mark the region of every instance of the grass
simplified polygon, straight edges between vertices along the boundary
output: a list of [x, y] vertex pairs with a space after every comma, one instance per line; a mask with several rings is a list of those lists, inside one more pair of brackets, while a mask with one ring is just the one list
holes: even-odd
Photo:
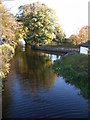
[[75, 54], [71, 56], [69, 56], [65, 59], [63, 59], [63, 64], [66, 65], [71, 65], [71, 66], [75, 71], [80, 72], [88, 72], [88, 56], [83, 54]]
[[79, 54], [75, 54], [71, 56], [69, 56], [61, 60], [58, 60], [54, 63], [53, 68], [55, 69], [57, 73], [65, 77], [66, 78], [66, 82], [71, 82], [69, 83], [73, 84], [78, 88], [80, 88], [81, 92], [82, 95], [87, 98], [90, 97], [89, 95], [88, 97], [88, 56], [86, 55]]

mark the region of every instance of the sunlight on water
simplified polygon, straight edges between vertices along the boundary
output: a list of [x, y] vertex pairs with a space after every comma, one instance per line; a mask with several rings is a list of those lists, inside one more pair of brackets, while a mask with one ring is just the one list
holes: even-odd
[[55, 62], [53, 61], [60, 59], [62, 57], [60, 55], [48, 54], [46, 54], [46, 56], [50, 57], [48, 58], [52, 60], [52, 64]]
[[11, 70], [7, 78], [6, 79], [5, 85], [5, 89], [3, 93], [3, 118], [52, 118], [70, 118], [68, 117], [75, 118], [87, 118], [88, 116], [88, 100], [83, 97], [78, 93], [80, 93], [80, 89], [78, 89], [74, 86], [69, 83], [68, 84], [62, 76], [57, 76], [52, 67], [54, 60], [59, 59], [62, 57], [52, 54], [47, 54], [42, 52], [36, 51], [34, 51], [28, 48], [25, 49], [27, 50], [21, 51], [18, 48], [16, 54], [13, 59], [11, 63]]

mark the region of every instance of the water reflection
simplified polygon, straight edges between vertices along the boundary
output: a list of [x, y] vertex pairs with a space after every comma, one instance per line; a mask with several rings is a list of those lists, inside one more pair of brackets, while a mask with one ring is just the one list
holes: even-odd
[[22, 52], [26, 51], [25, 50], [25, 46], [21, 47], [20, 47]]
[[[18, 56], [17, 67], [16, 72], [22, 76], [20, 77], [24, 77], [22, 79], [26, 81], [26, 78], [29, 84], [29, 87], [33, 89], [33, 91], [35, 91], [39, 89], [40, 88], [47, 89], [53, 86], [56, 79], [56, 75], [52, 69], [52, 62], [53, 60], [49, 58], [50, 57], [45, 54], [45, 53], [33, 51], [31, 49], [25, 48], [27, 49], [26, 52], [22, 52], [20, 55], [18, 54], [17, 58]], [[54, 59], [55, 61], [55, 57], [54, 55]]]
[[11, 69], [9, 74], [7, 78], [6, 79], [5, 85], [5, 89], [3, 93], [3, 118], [50, 118], [54, 118], [67, 117], [65, 118], [72, 117], [70, 118], [80, 117], [87, 118], [88, 114], [88, 107], [87, 100], [77, 94], [81, 91], [69, 84], [67, 84], [63, 77], [57, 77], [52, 68], [52, 64], [53, 60], [61, 58], [58, 56], [47, 54], [41, 52], [33, 51], [28, 47], [26, 47], [23, 52], [19, 47], [11, 63]]
[[52, 60], [52, 64], [55, 62], [53, 61], [60, 59], [62, 57], [60, 55], [48, 54], [45, 55], [47, 56]]

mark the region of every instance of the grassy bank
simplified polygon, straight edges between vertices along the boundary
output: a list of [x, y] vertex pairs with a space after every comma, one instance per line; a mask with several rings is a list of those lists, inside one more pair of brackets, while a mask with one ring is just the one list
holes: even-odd
[[78, 88], [80, 88], [81, 92], [82, 95], [87, 98], [89, 97], [88, 94], [88, 56], [86, 55], [79, 54], [75, 54], [71, 56], [69, 56], [61, 60], [57, 60], [54, 64], [53, 67], [56, 71], [57, 73], [65, 77], [67, 82], [71, 82], [69, 83], [73, 84]]

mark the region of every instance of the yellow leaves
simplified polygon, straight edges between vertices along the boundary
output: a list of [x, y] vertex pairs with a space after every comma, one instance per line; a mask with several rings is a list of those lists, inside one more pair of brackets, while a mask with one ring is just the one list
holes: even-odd
[[6, 9], [5, 8], [2, 4], [2, 2], [0, 2], [0, 13], [6, 12], [5, 11]]
[[40, 35], [36, 34], [35, 36], [38, 37]]
[[6, 51], [8, 55], [8, 52], [10, 55], [10, 53], [14, 54], [14, 48], [8, 44], [3, 44], [2, 47], [2, 52], [4, 55]]
[[[17, 23], [16, 18], [11, 14], [4, 9], [3, 10], [2, 13], [2, 31], [4, 36], [7, 36], [6, 41], [9, 41], [9, 44], [11, 41], [11, 45], [13, 40], [16, 41], [16, 37], [15, 34], [16, 36], [17, 25], [18, 27]], [[5, 8], [3, 6], [2, 6], [2, 8]]]
[[65, 34], [62, 29], [59, 23], [60, 22], [55, 22], [55, 30], [56, 40], [57, 38], [58, 42], [63, 42], [61, 41], [65, 38]]
[[36, 24], [37, 27], [43, 27], [42, 23], [38, 21]]
[[[52, 39], [56, 37], [56, 35], [54, 34], [55, 24], [56, 20], [57, 22], [57, 18], [55, 14], [55, 11], [47, 6], [47, 5], [36, 2], [29, 5], [25, 6], [23, 6], [23, 12], [21, 18], [20, 16], [20, 21], [22, 17], [22, 20], [25, 28], [26, 27], [29, 29], [27, 30], [26, 31], [27, 39], [31, 41], [31, 42], [34, 41], [36, 43], [42, 42], [42, 44], [44, 40], [47, 39], [49, 41], [54, 40]], [[60, 35], [64, 33], [61, 32], [61, 28], [58, 30], [60, 31]]]
[[37, 15], [37, 11], [36, 12], [35, 10], [34, 15]]
[[51, 34], [47, 33], [47, 37], [50, 39], [53, 39], [54, 37], [52, 32], [52, 34], [50, 33]]
[[26, 33], [28, 32], [28, 28], [26, 26], [24, 29]]
[[[0, 76], [1, 78], [5, 78], [8, 73], [10, 68], [10, 64], [8, 63], [11, 59], [13, 57], [14, 53], [15, 52], [13, 47], [8, 44], [2, 44], [4, 45], [0, 45], [0, 46], [2, 49], [2, 71], [0, 71]], [[1, 52], [1, 48], [0, 50]]]
[[80, 30], [78, 35], [72, 35], [70, 36], [70, 40], [73, 44], [77, 45], [75, 44], [80, 44], [88, 41], [88, 26], [84, 26], [86, 27], [82, 27]]
[[35, 22], [38, 20], [35, 18], [33, 18], [32, 21]]
[[37, 22], [37, 25], [40, 26], [42, 24], [39, 22]]
[[10, 68], [10, 64], [8, 63], [3, 65], [2, 66], [2, 71], [0, 71], [0, 78], [5, 78], [6, 76], [9, 72]]

